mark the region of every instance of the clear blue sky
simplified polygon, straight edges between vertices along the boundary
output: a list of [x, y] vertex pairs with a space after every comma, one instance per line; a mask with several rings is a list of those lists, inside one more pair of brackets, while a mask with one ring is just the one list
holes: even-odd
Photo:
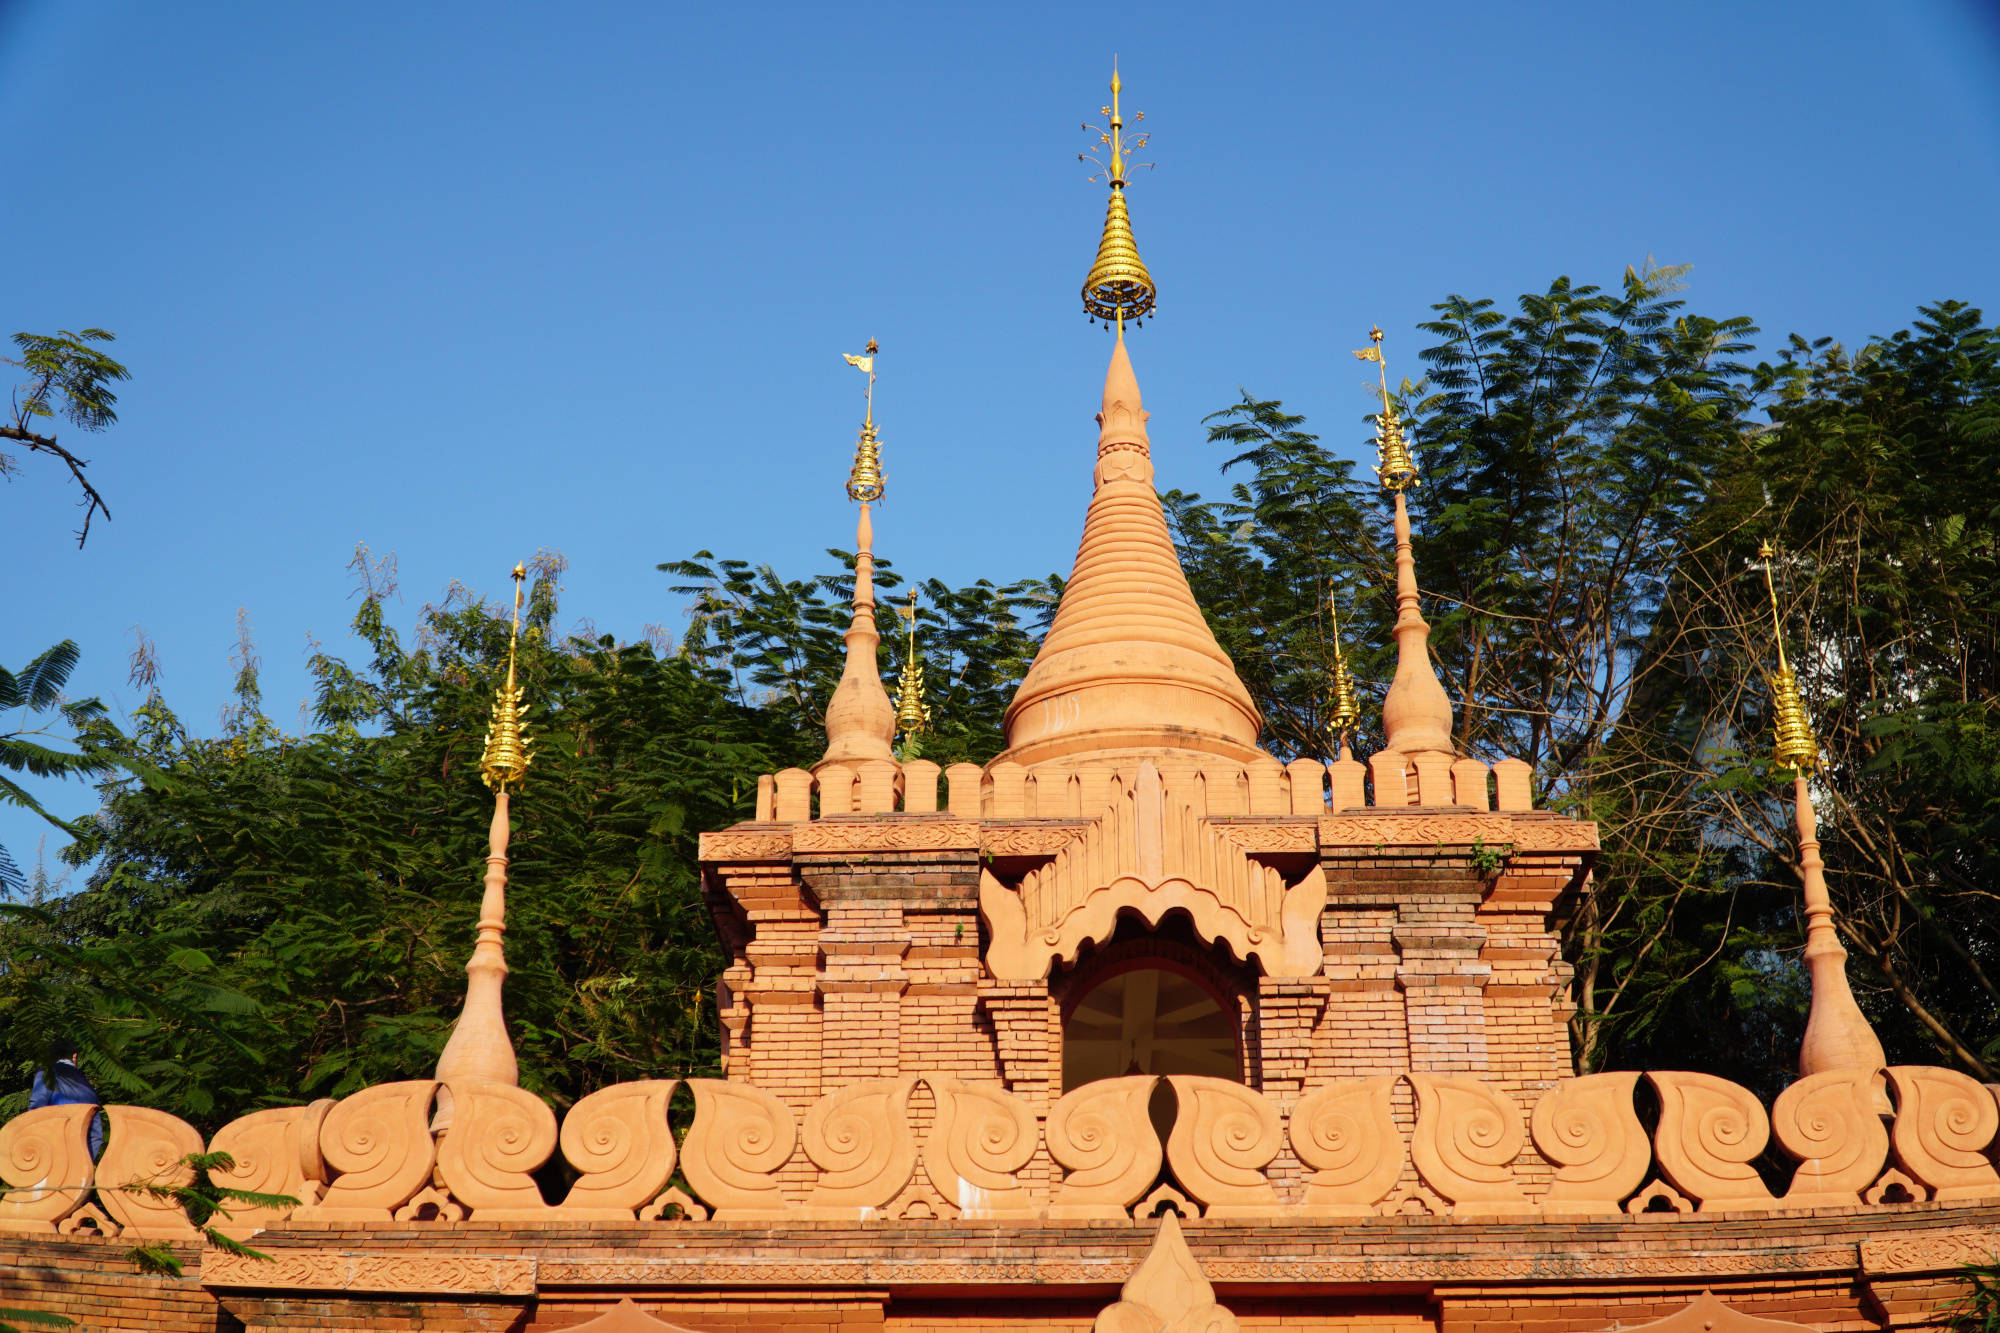
[[[1920, 302], [1957, 296], [2000, 316], [2000, 24], [1991, 1], [1346, 5], [658, 6], [63, 4], [0, 0], [0, 118], [11, 148], [0, 230], [7, 275], [4, 331], [107, 326], [134, 373], [112, 432], [82, 442], [115, 516], [75, 550], [73, 493], [39, 460], [0, 489], [1, 661], [14, 666], [64, 636], [84, 647], [76, 686], [124, 707], [133, 626], [157, 640], [170, 701], [208, 728], [227, 699], [237, 608], [248, 609], [276, 719], [296, 719], [307, 634], [344, 646], [356, 542], [400, 557], [406, 623], [453, 579], [498, 595], [513, 561], [547, 545], [570, 556], [565, 611], [627, 637], [684, 615], [655, 564], [705, 547], [805, 575], [853, 534], [842, 492], [861, 386], [837, 354], [882, 341], [879, 405], [890, 485], [877, 545], [906, 572], [962, 580], [1066, 571], [1084, 508], [1107, 340], [1077, 309], [1104, 202], [1077, 162], [1116, 51], [1155, 145], [1130, 194], [1139, 245], [1162, 288], [1161, 317], [1132, 338], [1164, 486], [1215, 490], [1217, 461], [1198, 422], [1245, 386], [1304, 411], [1341, 446], [1364, 451], [1365, 378], [1346, 354], [1379, 321], [1396, 370], [1415, 371], [1416, 322], [1448, 292], [1510, 299], [1561, 274], [1604, 284], [1647, 256], [1693, 264], [1692, 308], [1850, 342], [1904, 326]], [[0, 840], [32, 857], [38, 825], [0, 813]], [[92, 803], [74, 787], [49, 795], [71, 814]]]

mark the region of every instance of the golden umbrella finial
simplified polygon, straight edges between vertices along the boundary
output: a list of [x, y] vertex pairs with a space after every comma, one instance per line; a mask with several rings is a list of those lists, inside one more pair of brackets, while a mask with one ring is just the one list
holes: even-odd
[[1326, 728], [1338, 751], [1346, 751], [1348, 734], [1361, 719], [1354, 682], [1345, 660], [1339, 630], [1334, 591], [1329, 588], [1329, 617], [1333, 644], [1334, 662], [1330, 707], [1326, 723]]
[[[1126, 317], [1138, 322], [1156, 309], [1157, 288], [1136, 248], [1124, 194], [1129, 153], [1145, 148], [1150, 136], [1144, 133], [1125, 138], [1120, 98], [1122, 83], [1115, 65], [1110, 86], [1114, 102], [1101, 110], [1108, 119], [1108, 129], [1085, 124], [1082, 128], [1098, 133], [1100, 146], [1108, 149], [1108, 159], [1101, 159], [1090, 153], [1079, 154], [1079, 160], [1097, 163], [1110, 189], [1106, 218], [1096, 259], [1082, 287], [1083, 306], [1093, 321], [1100, 319], [1121, 331]], [[1144, 119], [1143, 112], [1134, 116], [1135, 123]]]
[[526, 572], [524, 563], [517, 563], [511, 574], [515, 584], [513, 623], [510, 635], [506, 681], [496, 692], [493, 714], [486, 736], [480, 767], [481, 780], [495, 792], [505, 792], [510, 784], [517, 786], [532, 761], [531, 741], [521, 721], [523, 687], [516, 684], [516, 654]]
[[1771, 572], [1774, 550], [1767, 541], [1760, 544], [1759, 553], [1773, 619], [1778, 665], [1777, 670], [1768, 677], [1772, 700], [1775, 736], [1773, 752], [1774, 763], [1802, 772], [1810, 772], [1817, 766], [1818, 745], [1802, 702], [1794, 672], [1785, 656], [1783, 628]]
[[885, 476], [881, 468], [879, 440], [872, 419], [872, 395], [876, 374], [874, 365], [879, 346], [871, 337], [861, 355], [843, 354], [844, 361], [865, 372], [867, 378], [865, 416], [847, 486], [847, 492], [851, 500], [862, 503], [878, 502], [885, 494]]
[[1384, 335], [1378, 325], [1370, 330], [1371, 346], [1352, 352], [1359, 360], [1376, 362], [1380, 375], [1380, 391], [1383, 409], [1377, 416], [1378, 427], [1376, 472], [1383, 489], [1401, 491], [1420, 484], [1418, 471], [1403, 436], [1400, 420], [1386, 383], [1386, 362], [1381, 347]]
[[925, 685], [924, 668], [916, 650], [917, 591], [913, 588], [910, 594], [910, 605], [898, 609], [907, 621], [907, 644], [905, 662], [900, 676], [896, 715], [896, 728], [911, 737], [927, 732], [932, 716], [924, 699]]

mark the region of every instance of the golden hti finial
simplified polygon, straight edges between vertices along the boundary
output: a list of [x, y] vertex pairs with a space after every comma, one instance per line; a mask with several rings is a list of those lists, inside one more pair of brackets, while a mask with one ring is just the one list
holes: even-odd
[[896, 728], [908, 737], [927, 733], [931, 718], [930, 710], [924, 699], [925, 686], [924, 667], [916, 649], [917, 592], [912, 588], [909, 606], [897, 609], [907, 622], [907, 643], [905, 661], [900, 677], [896, 711]]
[[1360, 713], [1354, 682], [1345, 660], [1339, 630], [1334, 592], [1329, 589], [1329, 618], [1334, 658], [1330, 705], [1325, 728], [1338, 751], [1345, 750], [1348, 735], [1359, 721]]
[[523, 688], [516, 683], [516, 655], [526, 572], [524, 564], [517, 563], [511, 574], [515, 584], [514, 607], [505, 684], [496, 690], [494, 707], [480, 762], [480, 775], [486, 786], [497, 792], [504, 792], [510, 784], [517, 786], [533, 759], [531, 741], [521, 721]]
[[[1124, 320], [1131, 317], [1136, 323], [1155, 310], [1158, 289], [1137, 250], [1131, 229], [1125, 194], [1128, 154], [1143, 149], [1151, 136], [1142, 133], [1126, 138], [1120, 102], [1122, 84], [1115, 66], [1110, 86], [1114, 102], [1101, 110], [1108, 119], [1106, 128], [1086, 124], [1081, 128], [1098, 133], [1100, 146], [1108, 150], [1108, 158], [1101, 159], [1092, 153], [1079, 154], [1079, 161], [1095, 162], [1110, 189], [1107, 213], [1096, 259], [1083, 285], [1082, 300], [1088, 316], [1117, 328], [1121, 335]], [[1144, 113], [1137, 113], [1133, 123], [1144, 120]]]
[[862, 503], [878, 502], [885, 493], [885, 478], [880, 462], [879, 440], [872, 419], [872, 394], [876, 374], [874, 365], [879, 346], [871, 337], [861, 355], [843, 354], [843, 359], [867, 375], [865, 414], [846, 491], [851, 500]]
[[1404, 438], [1398, 414], [1386, 382], [1386, 362], [1381, 346], [1384, 335], [1378, 325], [1370, 329], [1371, 347], [1352, 351], [1358, 359], [1378, 364], [1382, 410], [1377, 416], [1378, 429], [1377, 440], [1378, 460], [1375, 469], [1381, 487], [1391, 491], [1402, 491], [1420, 485], [1419, 474]]
[[1776, 671], [1768, 676], [1774, 719], [1773, 763], [1802, 772], [1811, 772], [1818, 763], [1818, 745], [1802, 702], [1795, 674], [1785, 656], [1783, 628], [1771, 573], [1774, 550], [1768, 541], [1760, 544], [1759, 553], [1773, 619], [1778, 665]]

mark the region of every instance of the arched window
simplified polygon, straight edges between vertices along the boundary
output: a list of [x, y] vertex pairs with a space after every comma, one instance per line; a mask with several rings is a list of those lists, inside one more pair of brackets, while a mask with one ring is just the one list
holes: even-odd
[[1086, 1082], [1136, 1073], [1201, 1075], [1241, 1081], [1244, 1075], [1239, 1018], [1234, 1000], [1191, 967], [1157, 959], [1138, 958], [1112, 962], [1078, 976], [1063, 1014], [1063, 1088], [1066, 1092]]

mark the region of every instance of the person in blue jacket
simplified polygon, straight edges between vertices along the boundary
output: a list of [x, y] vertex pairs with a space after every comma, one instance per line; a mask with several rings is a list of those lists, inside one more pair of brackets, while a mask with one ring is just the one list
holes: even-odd
[[[78, 1067], [82, 1052], [75, 1041], [64, 1038], [52, 1043], [48, 1065], [34, 1073], [29, 1100], [29, 1110], [51, 1105], [98, 1104], [100, 1100], [94, 1088]], [[88, 1143], [93, 1160], [101, 1154], [105, 1137], [105, 1123], [101, 1113], [92, 1117], [88, 1132]]]

